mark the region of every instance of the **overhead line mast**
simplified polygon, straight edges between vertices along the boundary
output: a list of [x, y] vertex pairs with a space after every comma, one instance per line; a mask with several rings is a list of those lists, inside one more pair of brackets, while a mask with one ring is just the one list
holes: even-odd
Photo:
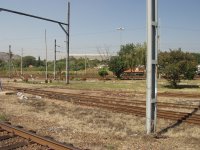
[[[69, 25], [70, 21], [70, 2], [68, 2], [68, 8], [67, 19], [68, 23], [66, 23], [50, 19], [46, 18], [33, 15], [24, 13], [22, 12], [15, 11], [7, 9], [1, 8], [0, 7], [0, 12], [3, 11], [12, 13], [25, 16], [34, 18], [50, 22], [57, 23], [62, 29], [65, 32], [66, 36], [66, 43], [67, 41], [66, 46], [66, 84], [69, 84], [69, 35], [70, 23]], [[66, 30], [64, 27], [62, 26], [66, 26]]]
[[147, 135], [156, 131], [156, 127], [157, 109], [157, 63], [157, 47], [158, 49], [157, 42], [158, 34], [157, 30], [158, 26], [158, 0], [147, 0], [147, 72], [146, 91], [146, 123]]

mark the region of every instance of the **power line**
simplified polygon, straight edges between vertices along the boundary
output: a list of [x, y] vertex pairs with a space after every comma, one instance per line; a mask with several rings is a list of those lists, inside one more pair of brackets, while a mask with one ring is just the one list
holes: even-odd
[[[117, 33], [117, 31], [115, 30], [107, 30], [107, 31], [91, 32], [81, 33], [71, 34], [71, 37], [80, 36], [88, 36], [95, 35], [106, 34], [113, 33]], [[41, 36], [37, 36], [39, 37], [28, 37], [14, 38], [10, 38], [0, 39], [0, 41], [15, 40], [39, 40], [41, 39], [42, 41], [43, 37]], [[147, 27], [137, 27], [135, 28], [127, 28], [125, 32], [129, 31], [142, 30], [143, 30]], [[56, 38], [54, 37], [60, 38], [64, 38], [64, 36], [57, 35], [59, 36], [49, 36], [49, 38]]]
[[193, 31], [197, 32], [195, 31], [200, 31], [200, 29], [196, 28], [191, 28], [181, 27], [173, 26], [175, 27], [171, 26], [161, 26], [161, 29], [165, 29], [178, 30], [182, 30]]

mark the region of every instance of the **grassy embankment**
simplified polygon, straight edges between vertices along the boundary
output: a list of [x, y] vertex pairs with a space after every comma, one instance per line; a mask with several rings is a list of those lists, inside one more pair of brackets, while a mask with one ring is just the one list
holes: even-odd
[[[38, 83], [42, 83], [40, 84], [34, 84], [34, 86], [45, 87], [57, 87], [75, 89], [94, 90], [116, 91], [121, 91], [140, 92], [145, 92], [146, 90], [146, 80], [104, 80], [106, 81], [94, 79], [93, 81], [92, 79], [90, 80], [82, 81], [70, 80], [70, 84], [68, 85], [65, 84], [65, 81], [54, 81], [53, 79], [52, 83], [45, 84], [43, 80], [29, 80], [28, 84]], [[179, 83], [179, 88], [176, 89], [170, 88], [168, 82], [165, 80], [158, 80], [158, 92], [175, 92], [194, 93], [200, 93], [200, 80], [182, 80], [180, 84]], [[13, 80], [4, 80], [5, 83], [9, 83], [8, 82], [12, 84]], [[17, 80], [17, 83], [23, 83], [19, 80]]]

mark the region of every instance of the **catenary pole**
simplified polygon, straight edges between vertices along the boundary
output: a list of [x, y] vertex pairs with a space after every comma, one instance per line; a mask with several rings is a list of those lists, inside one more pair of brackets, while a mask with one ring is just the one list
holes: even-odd
[[121, 31], [120, 32], [120, 50], [122, 47], [122, 31], [126, 30], [124, 29], [126, 28], [120, 27], [115, 30]]
[[69, 84], [69, 38], [70, 32], [69, 34], [70, 28], [70, 2], [68, 2], [68, 10], [67, 17], [68, 15], [67, 19], [68, 25], [66, 27], [67, 34], [66, 35], [66, 51], [67, 49], [66, 56], [66, 84]]
[[147, 0], [147, 77], [146, 88], [147, 86], [146, 93], [147, 93], [146, 98], [146, 124], [147, 134], [149, 134], [155, 132], [156, 128], [156, 120], [157, 106], [156, 101], [157, 103], [157, 77], [156, 73], [157, 63], [157, 36], [158, 16], [157, 14], [158, 0]]
[[23, 75], [23, 48], [21, 51], [21, 75]]
[[45, 81], [48, 82], [48, 67], [47, 64], [48, 66], [47, 62], [48, 64], [47, 59], [47, 45], [46, 32], [46, 28], [45, 30], [45, 41], [46, 55], [46, 71], [45, 75], [46, 73], [45, 77]]
[[55, 43], [54, 56], [54, 81], [56, 78], [56, 51], [57, 53], [56, 49], [57, 45], [56, 44], [56, 40], [55, 38]]
[[[69, 34], [70, 36], [69, 32], [70, 28], [69, 22], [70, 24], [70, 2], [68, 2], [68, 15], [67, 15], [68, 17], [67, 22], [68, 20], [68, 24], [63, 22], [58, 21], [46, 18], [33, 15], [21, 12], [11, 10], [3, 8], [0, 8], [0, 11], [3, 11], [12, 13], [28, 17], [30, 17], [46, 21], [54, 23], [57, 23], [65, 33], [66, 35], [66, 83], [69, 84]], [[66, 26], [66, 28], [62, 27], [65, 26]]]
[[87, 64], [86, 57], [86, 53], [85, 56], [85, 77], [87, 73]]
[[11, 45], [9, 45], [9, 78], [11, 78]]

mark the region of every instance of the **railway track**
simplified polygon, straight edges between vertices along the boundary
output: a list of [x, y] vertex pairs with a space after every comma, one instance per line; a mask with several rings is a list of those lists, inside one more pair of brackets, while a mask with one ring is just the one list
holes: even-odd
[[200, 98], [200, 94], [195, 93], [197, 94], [182, 93], [173, 93], [165, 92], [163, 93], [158, 93], [158, 96], [171, 97], [178, 97], [191, 98]]
[[[14, 90], [24, 92], [31, 94], [38, 95], [44, 97], [62, 100], [68, 101], [76, 104], [94, 107], [98, 107], [118, 112], [132, 114], [139, 116], [143, 116], [142, 117], [146, 115], [145, 102], [146, 101], [137, 100], [131, 101], [126, 99], [120, 98], [111, 98], [105, 97], [89, 96], [85, 95], [68, 93], [56, 92], [49, 91], [38, 89], [21, 88], [17, 87], [5, 87], [12, 90]], [[200, 115], [196, 114], [195, 113], [200, 109], [200, 105], [189, 105], [170, 103], [163, 103], [159, 102], [157, 103], [158, 107], [158, 117], [161, 118], [180, 121], [196, 124], [200, 125]], [[177, 109], [188, 109], [189, 112], [185, 112], [177, 111], [166, 110], [166, 108]]]
[[76, 148], [69, 144], [69, 145], [57, 142], [53, 140], [46, 137], [42, 137], [37, 135], [35, 132], [31, 131], [26, 131], [21, 127], [12, 126], [10, 123], [4, 122], [0, 122], [0, 150], [5, 150], [22, 149], [37, 150], [35, 149], [44, 150], [81, 150], [77, 148]]

